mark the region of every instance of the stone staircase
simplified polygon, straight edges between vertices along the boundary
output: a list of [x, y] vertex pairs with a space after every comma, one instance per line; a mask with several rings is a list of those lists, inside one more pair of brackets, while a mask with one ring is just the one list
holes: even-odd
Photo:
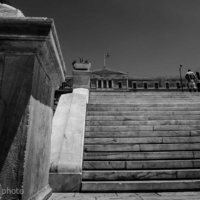
[[200, 97], [199, 93], [179, 92], [91, 92], [89, 103], [87, 107], [87, 113], [84, 150], [83, 165], [82, 192], [118, 192], [153, 191], [159, 191], [200, 190]]

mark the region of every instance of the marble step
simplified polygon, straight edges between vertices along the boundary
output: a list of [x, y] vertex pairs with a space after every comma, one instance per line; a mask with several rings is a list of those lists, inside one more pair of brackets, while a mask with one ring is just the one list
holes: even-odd
[[159, 95], [157, 96], [164, 95], [176, 95], [174, 96], [180, 95], [197, 96], [199, 96], [200, 94], [198, 92], [194, 93], [187, 92], [175, 91], [143, 91], [135, 92], [131, 92], [123, 91], [125, 92], [119, 91], [120, 92], [116, 91], [107, 91], [109, 92], [103, 91], [97, 91], [99, 92], [95, 91], [95, 93], [94, 91], [90, 92], [90, 95], [97, 95], [95, 96], [101, 95], [99, 96], [106, 95], [123, 95], [127, 94], [128, 95]]
[[200, 160], [196, 159], [198, 160], [193, 159], [193, 160], [149, 160], [141, 161], [143, 160], [137, 161], [92, 161], [83, 161], [83, 169], [86, 170], [111, 170], [116, 169], [120, 170], [131, 169], [140, 169], [138, 170], [145, 169], [175, 169], [194, 168], [200, 168]]
[[143, 125], [153, 126], [156, 125], [200, 125], [200, 120], [154, 120], [146, 121], [148, 120], [140, 121], [107, 121], [95, 121], [89, 120], [91, 121], [86, 121], [86, 126], [126, 126]]
[[132, 111], [106, 111], [108, 112], [100, 111], [87, 111], [87, 116], [147, 116], [165, 116], [182, 115], [200, 115], [200, 111], [136, 111], [138, 112]]
[[98, 100], [102, 101], [109, 100], [107, 101], [112, 100], [125, 100], [146, 101], [151, 101], [156, 100], [164, 103], [166, 101], [177, 101], [175, 102], [181, 101], [183, 100], [188, 102], [191, 101], [196, 101], [200, 99], [200, 97], [191, 98], [189, 97], [150, 97], [146, 96], [140, 97], [133, 97], [117, 96], [112, 96], [108, 97], [102, 96], [98, 96], [100, 97], [92, 97], [88, 98], [92, 101], [94, 100], [94, 101]]
[[85, 127], [85, 131], [89, 131], [98, 132], [103, 131], [101, 132], [110, 131], [114, 132], [117, 131], [135, 131], [139, 130], [144, 131], [179, 131], [184, 131], [189, 130], [187, 131], [194, 130], [199, 130], [200, 128], [200, 126], [194, 125], [157, 125], [153, 126], [143, 125], [138, 125], [133, 126], [87, 126]]
[[126, 192], [147, 191], [176, 191], [181, 190], [185, 191], [192, 190], [199, 190], [200, 186], [200, 179], [190, 180], [186, 179], [188, 180], [168, 180], [140, 181], [89, 181], [83, 181], [81, 191], [84, 192]]
[[147, 94], [139, 95], [131, 94], [133, 95], [128, 94], [130, 95], [125, 94], [123, 95], [124, 94], [118, 95], [91, 95], [90, 93], [90, 98], [105, 98], [103, 97], [108, 98], [144, 98], [142, 97], [149, 98], [153, 98], [166, 99], [164, 98], [168, 99], [172, 98], [173, 99], [185, 98], [186, 99], [196, 99], [200, 98], [200, 97], [199, 93], [197, 96], [196, 94], [192, 95], [163, 95], [165, 94], [161, 95], [145, 95]]
[[161, 116], [154, 115], [150, 116], [87, 116], [86, 119], [88, 121], [143, 121], [148, 120], [146, 121], [159, 120], [157, 121], [162, 120], [200, 120], [200, 115], [167, 115]]
[[89, 107], [88, 106], [87, 111], [107, 111], [105, 112], [112, 111], [200, 111], [200, 106], [198, 107], [95, 107], [91, 108]]
[[162, 96], [189, 96], [189, 97], [200, 96], [200, 94], [198, 92], [194, 93], [188, 93], [190, 92], [185, 93], [165, 92], [167, 93], [161, 92], [158, 93], [154, 92], [143, 92], [145, 93], [139, 92], [136, 93], [132, 92], [126, 92], [114, 93], [111, 91], [104, 93], [97, 92], [99, 93], [90, 92], [90, 96], [159, 96], [157, 97]]
[[200, 103], [192, 103], [194, 104], [188, 103], [155, 103], [151, 102], [153, 103], [137, 103], [133, 104], [135, 103], [125, 104], [111, 104], [105, 103], [99, 104], [101, 103], [93, 104], [87, 104], [87, 108], [106, 107], [200, 107]]
[[85, 138], [85, 145], [88, 144], [180, 144], [182, 145], [184, 143], [200, 143], [200, 136], [195, 136], [193, 137], [144, 137], [126, 138]]
[[117, 170], [102, 171], [97, 170], [93, 171], [83, 171], [82, 178], [83, 181], [98, 181], [125, 180], [133, 180], [131, 181], [138, 180], [157, 180], [178, 179], [200, 179], [200, 169], [187, 169], [167, 170], [163, 169], [164, 170]]
[[200, 150], [200, 143], [182, 143], [181, 145], [179, 144], [130, 144], [124, 143], [126, 144], [110, 144], [112, 145], [106, 144], [100, 144], [102, 145], [97, 144], [91, 145], [85, 145], [84, 148], [84, 152], [116, 152], [114, 151], [121, 152], [148, 152], [163, 151], [167, 152], [168, 151], [185, 151]]
[[106, 160], [110, 161], [115, 160], [117, 161], [122, 160], [155, 160], [172, 159], [172, 163], [173, 161], [173, 159], [199, 159], [200, 157], [200, 151], [171, 151], [169, 152], [84, 152], [84, 161], [93, 160]]
[[183, 137], [196, 136], [200, 136], [200, 130], [195, 130], [191, 131], [190, 130], [186, 131], [130, 131], [122, 132], [124, 131], [106, 132], [90, 132], [86, 131], [85, 133], [85, 137], [92, 138], [126, 138], [143, 137], [178, 137], [185, 136]]
[[156, 104], [160, 103], [177, 104], [186, 103], [197, 104], [199, 103], [199, 99], [193, 100], [192, 99], [186, 100], [182, 99], [178, 100], [164, 100], [154, 99], [150, 100], [146, 99], [137, 99], [139, 100], [133, 99], [119, 99], [115, 98], [117, 99], [101, 99], [103, 100], [99, 99], [95, 100], [90, 99], [89, 102], [91, 104], [105, 104], [103, 103], [110, 104], [139, 104], [139, 103], [143, 104], [147, 104], [156, 103]]

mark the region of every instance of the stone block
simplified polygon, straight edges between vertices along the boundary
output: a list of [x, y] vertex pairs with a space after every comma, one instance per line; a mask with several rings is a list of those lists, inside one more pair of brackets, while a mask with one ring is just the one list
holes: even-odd
[[91, 72], [87, 71], [73, 70], [72, 75], [73, 73], [73, 89], [78, 88], [82, 88], [89, 89], [90, 87], [90, 73]]
[[87, 104], [89, 101], [89, 90], [84, 88], [75, 88], [77, 89], [73, 89], [73, 93], [82, 94], [86, 96]]
[[55, 88], [64, 81], [64, 73], [66, 72], [53, 21], [54, 20], [41, 18], [8, 18], [4, 17], [0, 19], [0, 39], [1, 43], [0, 48], [0, 86], [1, 90], [0, 99], [0, 144], [1, 148], [0, 159], [0, 181], [2, 188], [17, 189], [23, 188], [24, 192], [22, 196], [15, 194], [7, 194], [2, 198], [9, 199], [17, 199], [19, 198], [23, 200], [32, 199], [36, 200], [41, 199], [47, 199], [51, 194], [51, 190], [49, 186], [49, 178], [48, 173], [49, 169], [50, 147], [50, 138], [52, 129], [53, 105], [53, 101]]
[[[73, 94], [68, 94], [62, 95], [59, 101], [55, 115], [53, 119], [53, 126], [51, 142], [51, 157], [50, 161], [51, 165], [50, 168], [50, 185], [54, 192], [59, 192], [80, 191], [82, 171], [83, 148], [84, 142], [85, 123], [86, 107], [86, 96], [83, 94], [71, 93]], [[62, 176], [63, 182], [58, 178]]]

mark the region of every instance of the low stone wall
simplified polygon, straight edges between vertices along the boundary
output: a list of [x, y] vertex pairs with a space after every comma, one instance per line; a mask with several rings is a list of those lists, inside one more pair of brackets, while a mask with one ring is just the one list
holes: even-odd
[[[59, 101], [53, 120], [53, 127], [51, 141], [51, 147], [50, 170], [49, 183], [53, 190], [53, 192], [74, 192], [80, 191], [81, 182], [82, 176], [82, 162], [83, 156], [84, 136], [85, 128], [86, 106], [89, 93], [87, 89], [76, 89], [74, 93], [62, 95]], [[81, 93], [83, 92], [83, 94], [78, 94]]]

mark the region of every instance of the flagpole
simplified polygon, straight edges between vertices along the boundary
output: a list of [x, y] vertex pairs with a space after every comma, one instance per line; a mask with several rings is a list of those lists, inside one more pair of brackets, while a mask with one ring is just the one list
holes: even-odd
[[105, 67], [105, 52], [104, 54], [104, 69]]

